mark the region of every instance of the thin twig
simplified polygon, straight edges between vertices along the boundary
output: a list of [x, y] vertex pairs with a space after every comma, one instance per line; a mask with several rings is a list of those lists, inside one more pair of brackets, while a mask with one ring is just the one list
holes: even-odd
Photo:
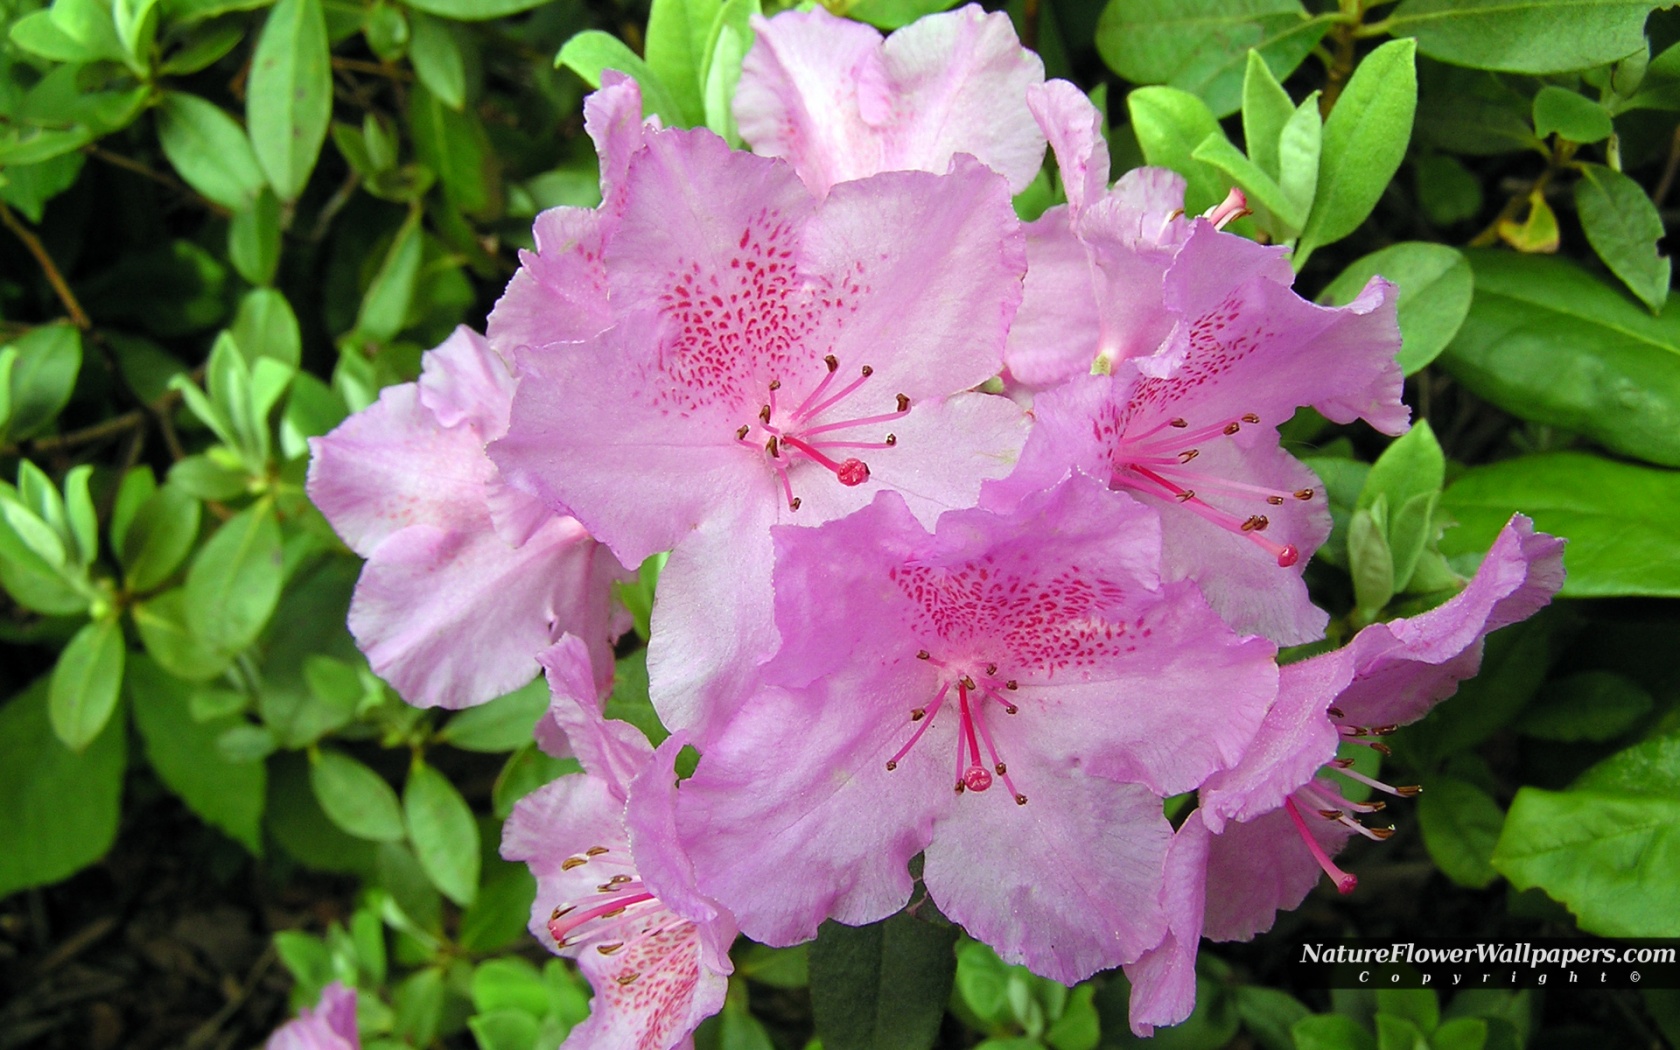
[[74, 325], [83, 332], [92, 328], [92, 322], [69, 287], [63, 276], [37, 236], [22, 223], [4, 203], [0, 203], [0, 221], [23, 241], [26, 247], [35, 258]]
[[1652, 195], [1653, 205], [1660, 209], [1665, 198], [1672, 187], [1680, 167], [1680, 124], [1677, 125], [1671, 139], [1669, 154], [1660, 180]]
[[330, 62], [333, 69], [365, 73], [400, 81], [411, 82], [415, 79], [412, 73], [391, 65], [334, 56]]

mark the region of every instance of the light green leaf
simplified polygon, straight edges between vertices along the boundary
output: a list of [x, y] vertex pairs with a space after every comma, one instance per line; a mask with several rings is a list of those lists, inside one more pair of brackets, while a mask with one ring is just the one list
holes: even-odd
[[1308, 212], [1286, 197], [1275, 181], [1227, 140], [1221, 131], [1208, 136], [1192, 153], [1192, 159], [1212, 166], [1246, 192], [1250, 203], [1261, 215], [1261, 225], [1273, 234], [1275, 240], [1289, 240], [1301, 230]]
[[1581, 179], [1575, 184], [1575, 201], [1586, 238], [1607, 267], [1654, 312], [1660, 312], [1668, 296], [1671, 280], [1671, 259], [1658, 251], [1658, 243], [1666, 234], [1665, 226], [1653, 202], [1638, 183], [1620, 172], [1595, 164], [1581, 164]]
[[682, 112], [682, 126], [696, 126], [704, 123], [703, 73], [708, 60], [713, 26], [721, 8], [720, 0], [652, 0], [644, 52], [647, 65], [668, 89]]
[[11, 414], [4, 434], [13, 441], [32, 437], [53, 422], [69, 400], [82, 362], [82, 345], [80, 331], [70, 324], [58, 323], [33, 328], [9, 344], [18, 354], [9, 379]]
[[150, 59], [158, 22], [159, 0], [114, 0], [112, 11], [116, 32], [128, 56], [130, 66], [137, 71], [143, 71], [150, 67]]
[[1232, 184], [1216, 168], [1193, 158], [1193, 152], [1211, 136], [1224, 134], [1208, 106], [1196, 96], [1172, 87], [1144, 87], [1132, 91], [1126, 99], [1134, 130], [1147, 162], [1152, 165], [1167, 167], [1184, 175], [1187, 181], [1185, 209], [1190, 214], [1200, 213], [1220, 202]]
[[178, 487], [167, 484], [154, 492], [136, 512], [131, 525], [118, 543], [118, 557], [125, 569], [125, 582], [131, 591], [142, 593], [152, 590], [171, 576], [190, 552], [197, 538], [201, 507], [199, 501]]
[[208, 681], [223, 672], [231, 662], [233, 654], [214, 648], [193, 634], [187, 624], [185, 588], [175, 588], [146, 601], [137, 602], [130, 608], [133, 620], [147, 653], [173, 675], [191, 681]]
[[272, 288], [258, 288], [244, 294], [229, 330], [233, 336], [236, 347], [248, 366], [256, 368], [264, 358], [283, 365], [287, 375], [298, 367], [301, 359], [301, 334], [297, 319], [284, 295]]
[[741, 72], [744, 58], [752, 46], [755, 36], [751, 26], [751, 17], [763, 14], [761, 0], [726, 0], [719, 9], [710, 38], [708, 58], [702, 69], [705, 125], [734, 145], [739, 146], [741, 141], [736, 128], [732, 103]]
[[419, 81], [439, 100], [452, 109], [459, 111], [465, 106], [465, 65], [455, 34], [445, 23], [418, 11], [411, 11], [409, 15], [411, 33], [409, 56]]
[[1349, 265], [1317, 298], [1326, 305], [1343, 306], [1352, 301], [1373, 276], [1381, 276], [1398, 285], [1398, 318], [1403, 342], [1398, 361], [1409, 376], [1434, 360], [1448, 345], [1470, 310], [1474, 287], [1472, 269], [1461, 253], [1446, 245], [1423, 242], [1401, 242], [1368, 255]]
[[1417, 101], [1415, 47], [1411, 41], [1395, 40], [1378, 47], [1361, 61], [1324, 125], [1317, 195], [1294, 259], [1298, 269], [1312, 250], [1341, 239], [1354, 231], [1372, 211], [1400, 164], [1410, 138]]
[[409, 120], [417, 157], [437, 175], [450, 201], [463, 212], [475, 215], [488, 214], [500, 206], [500, 185], [497, 170], [498, 162], [476, 113], [466, 110], [457, 112], [420, 84], [410, 95]]
[[415, 207], [399, 229], [363, 298], [356, 322], [355, 334], [374, 343], [386, 343], [404, 327], [414, 293], [422, 256], [421, 211]]
[[571, 69], [593, 88], [600, 87], [602, 72], [609, 69], [617, 70], [632, 77], [641, 88], [644, 114], [659, 116], [668, 126], [684, 126], [683, 109], [670, 89], [649, 67], [646, 63], [617, 38], [598, 30], [587, 30], [572, 36], [557, 54], [555, 65]]
[[49, 709], [54, 732], [71, 750], [82, 751], [103, 731], [115, 710], [123, 675], [125, 648], [116, 620], [98, 620], [82, 627], [63, 650], [52, 674]]
[[384, 778], [360, 761], [335, 750], [321, 749], [310, 756], [309, 781], [316, 800], [335, 825], [350, 835], [372, 841], [399, 842], [405, 835], [402, 813], [396, 792]]
[[1485, 888], [1498, 877], [1490, 862], [1505, 816], [1498, 804], [1482, 790], [1469, 782], [1442, 773], [1430, 777], [1418, 802], [1418, 819], [1426, 848], [1441, 871], [1459, 885], [1477, 889]]
[[273, 189], [283, 202], [295, 200], [302, 192], [315, 165], [331, 119], [332, 92], [327, 31], [320, 0], [280, 0], [270, 11], [253, 54], [247, 96], [247, 123], [258, 160]]
[[1386, 605], [1395, 592], [1394, 560], [1386, 535], [1386, 496], [1379, 496], [1374, 508], [1356, 510], [1350, 521], [1348, 536], [1348, 558], [1358, 609], [1370, 619]]
[[549, 695], [546, 679], [539, 677], [524, 687], [489, 702], [455, 714], [437, 735], [438, 740], [466, 750], [492, 753], [513, 751], [531, 741], [535, 724], [548, 709]]
[[1245, 147], [1248, 157], [1274, 180], [1279, 176], [1278, 144], [1285, 126], [1295, 114], [1295, 104], [1257, 51], [1249, 50], [1243, 86], [1242, 121]]
[[475, 21], [496, 19], [526, 11], [541, 5], [546, 0], [405, 0], [407, 6], [415, 10], [457, 21]]
[[430, 880], [443, 894], [462, 906], [469, 906], [475, 898], [480, 870], [480, 843], [477, 826], [468, 805], [448, 779], [425, 763], [416, 762], [410, 770], [403, 797], [403, 809], [409, 837], [421, 866]]
[[186, 577], [185, 594], [187, 624], [193, 635], [212, 648], [235, 654], [252, 643], [265, 625], [278, 600], [282, 575], [281, 538], [272, 502], [263, 500], [223, 523], [195, 557]]
[[1578, 143], [1595, 143], [1609, 137], [1614, 130], [1610, 114], [1601, 106], [1578, 93], [1555, 85], [1546, 85], [1536, 94], [1533, 105], [1533, 120], [1536, 133], [1543, 139], [1555, 133], [1564, 139]]
[[253, 285], [266, 286], [273, 282], [280, 254], [280, 207], [278, 199], [265, 187], [249, 206], [235, 212], [229, 224], [228, 255], [235, 268], [244, 279]]
[[1371, 1033], [1350, 1017], [1342, 1014], [1319, 1014], [1303, 1018], [1292, 1026], [1291, 1031], [1297, 1050], [1377, 1050], [1377, 1042]]
[[1580, 70], [1617, 61], [1643, 46], [1646, 16], [1661, 3], [1648, 0], [1405, 0], [1383, 24], [1393, 36], [1415, 36], [1420, 52], [1439, 61], [1504, 72], [1546, 74]]

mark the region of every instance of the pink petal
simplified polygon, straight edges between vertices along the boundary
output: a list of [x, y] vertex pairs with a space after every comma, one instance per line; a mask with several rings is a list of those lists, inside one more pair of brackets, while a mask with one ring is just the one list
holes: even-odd
[[[1245, 941], [1273, 926], [1277, 912], [1296, 908], [1319, 881], [1323, 873], [1285, 811], [1279, 808], [1245, 823], [1228, 823], [1223, 832], [1214, 836], [1208, 853], [1207, 898], [1203, 935], [1214, 941]], [[1354, 833], [1343, 825], [1306, 814], [1307, 825], [1325, 852], [1334, 856]]]
[[1067, 209], [1059, 205], [1024, 227], [1027, 266], [1021, 307], [1008, 334], [1005, 357], [1011, 379], [1031, 390], [1044, 390], [1088, 374], [1099, 350], [1100, 323], [1093, 283], [1092, 265], [1085, 245], [1070, 228]]
[[458, 326], [441, 345], [422, 356], [422, 374], [418, 384], [420, 401], [442, 428], [451, 428], [464, 424], [473, 430], [481, 442], [493, 440], [505, 432], [515, 385], [514, 377], [509, 364], [496, 355], [485, 338], [465, 326]]
[[[581, 774], [566, 775], [521, 797], [505, 823], [500, 851], [505, 860], [526, 862], [536, 880], [537, 890], [529, 923], [529, 932], [551, 951], [558, 950], [547, 926], [553, 910], [564, 902], [583, 901], [596, 894], [598, 886], [617, 874], [634, 873], [623, 821], [623, 799], [615, 795], [605, 780]], [[585, 863], [566, 865], [574, 857], [585, 857]], [[589, 856], [590, 849], [603, 851]]]
[[612, 324], [603, 254], [606, 234], [612, 220], [598, 211], [559, 206], [540, 213], [532, 227], [538, 250], [520, 252], [521, 264], [487, 318], [487, 337], [498, 354], [513, 365], [524, 349], [587, 339]]
[[1110, 159], [1108, 145], [1103, 136], [1104, 117], [1077, 86], [1065, 80], [1055, 79], [1027, 88], [1027, 103], [1035, 119], [1043, 130], [1056, 157], [1060, 177], [1068, 199], [1067, 221], [1076, 221], [1085, 206], [1102, 198], [1109, 190]]
[[1212, 835], [1194, 811], [1175, 833], [1167, 854], [1162, 889], [1162, 904], [1170, 928], [1161, 944], [1124, 969], [1132, 987], [1129, 1005], [1130, 1030], [1140, 1038], [1152, 1035], [1155, 1027], [1175, 1025], [1188, 1018], [1194, 1008], [1196, 993], [1195, 961], [1201, 936], [1206, 897], [1207, 862]]
[[302, 1008], [297, 1018], [284, 1025], [272, 1035], [266, 1045], [267, 1050], [359, 1050], [360, 1043], [356, 1020], [357, 991], [335, 980], [324, 988], [316, 1008]]
[[538, 655], [551, 691], [550, 707], [535, 728], [538, 744], [552, 756], [576, 755], [587, 773], [605, 783], [614, 797], [622, 801], [628, 797], [631, 783], [648, 764], [654, 750], [640, 731], [628, 723], [603, 717], [603, 706], [610, 679], [604, 685], [595, 670], [595, 661], [582, 640], [569, 634]]

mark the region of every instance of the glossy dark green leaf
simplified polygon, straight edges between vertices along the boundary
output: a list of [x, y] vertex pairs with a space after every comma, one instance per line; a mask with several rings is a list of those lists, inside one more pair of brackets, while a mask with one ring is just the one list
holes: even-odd
[[1666, 302], [1671, 282], [1671, 259], [1658, 251], [1658, 242], [1665, 236], [1665, 227], [1655, 205], [1639, 184], [1620, 172], [1596, 164], [1582, 164], [1580, 180], [1575, 185], [1575, 201], [1584, 232], [1601, 261], [1643, 302], [1654, 311], [1660, 311]]
[[246, 723], [237, 715], [225, 715], [203, 721], [195, 720], [189, 707], [190, 685], [167, 674], [143, 656], [131, 662], [126, 679], [136, 722], [150, 763], [159, 776], [197, 815], [260, 855], [263, 848], [260, 828], [266, 792], [266, 766], [261, 762], [232, 762], [219, 750], [218, 739], [226, 730]]
[[1342, 306], [1353, 300], [1373, 276], [1382, 276], [1398, 286], [1398, 317], [1402, 338], [1399, 360], [1405, 373], [1411, 375], [1435, 359], [1447, 346], [1460, 327], [1471, 306], [1474, 283], [1471, 268], [1460, 252], [1446, 245], [1423, 242], [1402, 242], [1362, 257], [1348, 266], [1317, 298], [1326, 305]]
[[1536, 94], [1533, 105], [1533, 118], [1536, 134], [1545, 139], [1554, 133], [1564, 139], [1579, 143], [1600, 142], [1614, 131], [1610, 114], [1601, 106], [1577, 92], [1548, 84]]
[[478, 829], [468, 805], [454, 786], [439, 772], [424, 763], [417, 763], [411, 767], [403, 795], [403, 810], [409, 837], [421, 866], [431, 881], [444, 895], [462, 906], [470, 905], [476, 896], [480, 865]]
[[827, 1050], [925, 1050], [933, 1044], [951, 992], [956, 963], [954, 948], [958, 934], [955, 927], [934, 925], [901, 913], [881, 922], [859, 928], [825, 921], [809, 951], [812, 1002], [817, 1036]]
[[1569, 539], [1564, 557], [1567, 574], [1561, 594], [1574, 598], [1641, 595], [1680, 596], [1680, 536], [1673, 527], [1673, 510], [1680, 505], [1680, 473], [1632, 465], [1575, 451], [1522, 457], [1470, 470], [1456, 479], [1443, 495], [1442, 508], [1460, 523], [1440, 541], [1445, 554], [1485, 550], [1512, 512], [1530, 514], [1538, 529]]
[[1680, 317], [1655, 318], [1621, 292], [1567, 260], [1488, 251], [1467, 252], [1475, 276], [1475, 297], [1467, 319], [1439, 361], [1476, 394], [1523, 418], [1580, 432], [1613, 450], [1663, 465], [1680, 466]]
[[1489, 860], [1504, 821], [1504, 813], [1495, 801], [1479, 788], [1468, 782], [1442, 773], [1429, 777], [1418, 801], [1418, 818], [1425, 845], [1437, 866], [1457, 884], [1478, 889], [1488, 886], [1498, 877]]
[[1507, 0], [1404, 0], [1382, 24], [1395, 36], [1416, 36], [1419, 52], [1443, 62], [1505, 72], [1543, 74], [1573, 71], [1615, 62], [1644, 45], [1643, 30], [1647, 15], [1660, 4], [1651, 0]]
[[260, 286], [272, 284], [280, 256], [280, 204], [274, 194], [266, 189], [246, 208], [235, 212], [229, 223], [228, 255], [236, 270], [249, 283]]
[[236, 653], [253, 642], [270, 617], [279, 598], [282, 571], [280, 533], [272, 503], [265, 500], [256, 504], [223, 523], [195, 557], [186, 577], [185, 596], [187, 623], [193, 635], [215, 649]]
[[1329, 28], [1329, 20], [1312, 18], [1297, 0], [1109, 0], [1096, 29], [1096, 45], [1105, 62], [1123, 77], [1138, 84], [1167, 84], [1202, 97], [1217, 116], [1229, 115], [1239, 109], [1249, 51], [1253, 49], [1279, 78], [1289, 76]]
[[176, 486], [165, 485], [152, 494], [136, 512], [118, 547], [119, 560], [124, 566], [127, 585], [133, 592], [144, 593], [157, 587], [171, 576], [190, 552], [197, 538], [201, 506], [198, 500]]
[[355, 837], [382, 842], [400, 841], [405, 833], [402, 812], [396, 792], [384, 778], [360, 761], [336, 750], [322, 749], [312, 756], [309, 772], [310, 785], [323, 811], [340, 829]]
[[0, 706], [0, 838], [8, 847], [0, 850], [0, 898], [21, 889], [58, 882], [101, 857], [115, 840], [126, 760], [126, 726], [114, 720], [80, 754], [63, 746], [50, 725], [47, 681], [43, 678]]
[[120, 628], [115, 620], [98, 620], [82, 627], [61, 653], [52, 675], [49, 710], [54, 731], [65, 745], [78, 752], [84, 749], [104, 730], [115, 710], [122, 681], [126, 651]]
[[157, 110], [159, 144], [179, 175], [203, 196], [235, 212], [250, 207], [265, 185], [263, 174], [245, 131], [231, 115], [204, 99], [182, 92], [166, 92]]
[[1409, 40], [1387, 42], [1363, 58], [1325, 123], [1317, 191], [1296, 255], [1297, 268], [1313, 249], [1340, 240], [1359, 226], [1372, 211], [1405, 156], [1418, 100], [1414, 46]]
[[315, 165], [331, 118], [332, 92], [327, 31], [320, 0], [279, 0], [269, 13], [253, 54], [247, 96], [247, 123], [258, 160], [276, 194], [287, 202], [299, 197]]

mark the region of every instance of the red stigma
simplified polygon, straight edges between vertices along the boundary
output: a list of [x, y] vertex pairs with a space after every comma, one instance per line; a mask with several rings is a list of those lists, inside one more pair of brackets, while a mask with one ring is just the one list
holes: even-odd
[[870, 470], [866, 463], [856, 458], [848, 458], [840, 464], [836, 474], [839, 481], [844, 485], [851, 487], [861, 484], [870, 477]]
[[1277, 555], [1277, 564], [1281, 567], [1288, 567], [1294, 565], [1299, 559], [1299, 553], [1297, 548], [1292, 544], [1286, 544]]
[[966, 771], [963, 776], [963, 783], [968, 790], [976, 792], [982, 792], [988, 789], [992, 783], [992, 776], [987, 770], [979, 766], [973, 766]]

